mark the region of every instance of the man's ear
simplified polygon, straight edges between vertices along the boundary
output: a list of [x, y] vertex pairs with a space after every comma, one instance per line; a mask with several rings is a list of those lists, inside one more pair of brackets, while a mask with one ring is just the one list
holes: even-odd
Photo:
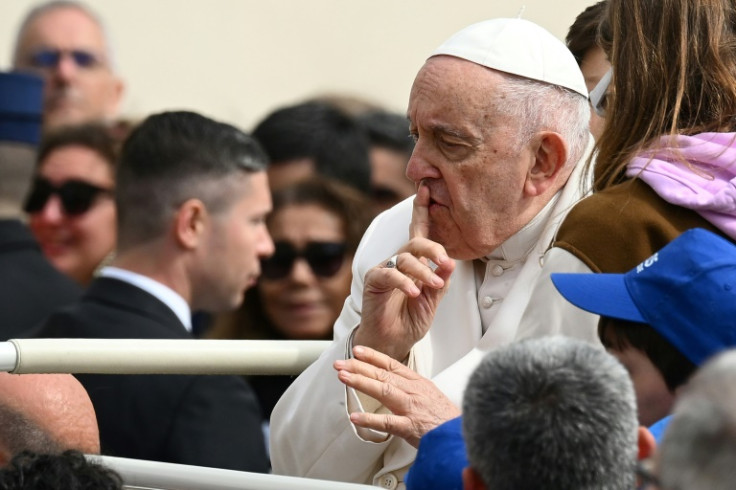
[[531, 143], [534, 154], [534, 162], [528, 171], [524, 189], [526, 194], [531, 197], [542, 195], [555, 185], [559, 186], [564, 182], [559, 182], [568, 157], [568, 148], [567, 144], [560, 134], [552, 131], [541, 131], [534, 136]]
[[656, 449], [656, 441], [654, 437], [650, 431], [645, 427], [639, 425], [638, 432], [638, 460], [643, 460], [652, 457]]
[[106, 116], [113, 118], [118, 114], [125, 89], [125, 82], [120, 78], [113, 74], [112, 73], [110, 83], [108, 97], [106, 104]]
[[486, 490], [486, 487], [481, 478], [478, 474], [472, 467], [469, 466], [464, 468], [462, 474], [463, 486], [464, 490]]
[[204, 203], [198, 199], [190, 199], [180, 205], [175, 215], [174, 228], [175, 241], [183, 248], [188, 249], [193, 249], [197, 247], [200, 242], [207, 221], [209, 217]]

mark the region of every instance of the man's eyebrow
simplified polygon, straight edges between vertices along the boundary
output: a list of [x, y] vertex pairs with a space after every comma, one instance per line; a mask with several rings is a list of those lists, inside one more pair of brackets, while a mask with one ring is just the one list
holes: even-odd
[[[440, 123], [432, 123], [428, 125], [432, 133], [438, 133], [447, 135], [458, 139], [467, 141], [470, 143], [475, 145], [481, 142], [481, 138], [473, 135], [466, 131], [464, 131], [448, 125]], [[407, 113], [407, 119], [410, 129], [416, 127], [416, 125]]]

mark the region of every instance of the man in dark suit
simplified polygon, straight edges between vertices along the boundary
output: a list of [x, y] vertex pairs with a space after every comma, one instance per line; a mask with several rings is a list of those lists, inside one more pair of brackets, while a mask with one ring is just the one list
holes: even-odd
[[33, 75], [13, 73], [0, 73], [0, 278], [0, 309], [3, 319], [0, 329], [0, 340], [30, 336], [30, 330], [54, 311], [75, 301], [81, 294], [81, 289], [70, 279], [55, 269], [45, 258], [26, 225], [21, 221], [23, 200], [30, 185], [34, 169], [35, 149], [41, 134], [41, 119], [43, 80]]
[[[80, 301], [50, 317], [38, 337], [117, 338], [191, 338], [191, 310], [217, 312], [235, 308], [242, 302], [244, 291], [254, 283], [260, 272], [260, 259], [273, 253], [273, 244], [263, 221], [271, 206], [266, 173], [266, 156], [253, 139], [235, 128], [189, 112], [171, 112], [151, 116], [135, 129], [124, 145], [117, 172], [116, 199], [118, 218], [117, 256], [110, 266], [103, 268]], [[97, 411], [103, 454], [143, 459], [249, 471], [264, 471], [268, 469], [257, 401], [250, 387], [237, 376], [141, 375], [79, 375]]]

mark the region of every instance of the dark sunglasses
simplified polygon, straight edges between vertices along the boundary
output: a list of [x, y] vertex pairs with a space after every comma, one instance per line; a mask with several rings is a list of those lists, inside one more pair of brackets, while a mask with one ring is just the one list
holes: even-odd
[[32, 187], [24, 206], [25, 213], [33, 213], [41, 211], [45, 206], [49, 198], [54, 194], [58, 195], [65, 213], [69, 215], [79, 215], [88, 211], [94, 202], [98, 195], [105, 193], [108, 194], [113, 190], [96, 186], [80, 180], [68, 180], [58, 187], [51, 184], [51, 182], [44, 178], [38, 177], [34, 179]]
[[76, 49], [72, 50], [45, 49], [35, 52], [30, 58], [31, 65], [37, 68], [43, 68], [48, 69], [57, 67], [63, 55], [69, 55], [77, 66], [81, 68], [93, 68], [101, 64], [101, 60], [96, 54], [83, 50]]
[[332, 277], [339, 271], [345, 259], [346, 247], [345, 243], [323, 242], [309, 242], [303, 249], [297, 249], [289, 241], [275, 242], [275, 251], [272, 256], [261, 261], [262, 276], [267, 279], [281, 279], [289, 275], [297, 258], [304, 258], [315, 275], [324, 278]]

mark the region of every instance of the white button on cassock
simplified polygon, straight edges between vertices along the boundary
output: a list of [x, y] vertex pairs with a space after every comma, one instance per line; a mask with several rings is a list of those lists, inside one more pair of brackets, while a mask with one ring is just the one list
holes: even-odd
[[500, 265], [497, 264], [492, 267], [491, 272], [494, 277], [498, 277], [504, 274], [504, 268]]
[[380, 482], [381, 487], [386, 489], [393, 490], [397, 488], [398, 482], [398, 478], [392, 473], [388, 473], [381, 476], [379, 484]]
[[481, 305], [484, 309], [488, 309], [491, 308], [495, 300], [491, 297], [490, 296], [486, 296], [482, 298], [482, 302]]

